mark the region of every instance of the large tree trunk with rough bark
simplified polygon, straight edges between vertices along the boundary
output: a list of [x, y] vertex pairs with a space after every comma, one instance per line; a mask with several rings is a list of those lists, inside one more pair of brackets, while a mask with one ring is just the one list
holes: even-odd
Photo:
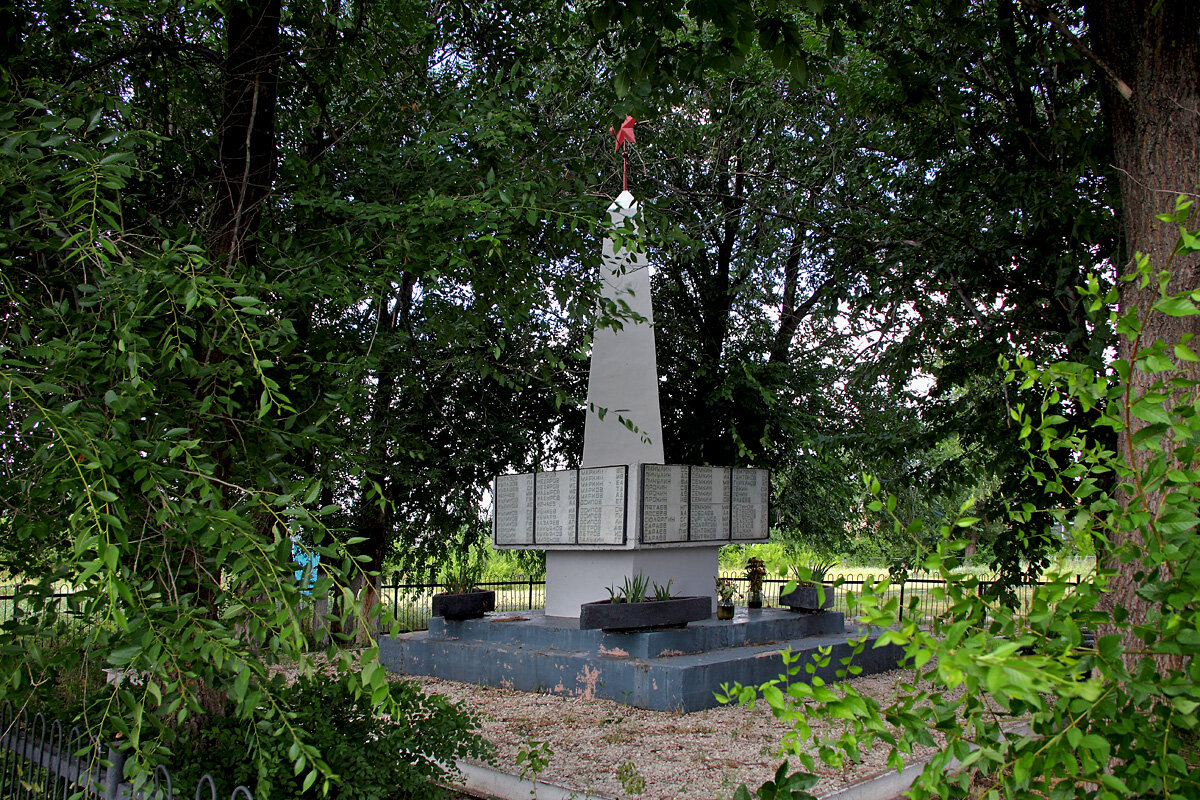
[[[1195, 0], [1094, 0], [1086, 5], [1089, 30], [1105, 82], [1103, 99], [1112, 134], [1115, 163], [1120, 183], [1127, 256], [1131, 264], [1134, 253], [1145, 253], [1155, 268], [1171, 270], [1171, 292], [1200, 287], [1200, 257], [1170, 258], [1179, 235], [1175, 225], [1155, 219], [1158, 214], [1173, 212], [1178, 194], [1196, 198], [1200, 179], [1200, 3]], [[1144, 620], [1150, 605], [1136, 594], [1139, 584], [1135, 574], [1142, 566], [1136, 562], [1113, 565], [1120, 573], [1108, 598], [1110, 608], [1127, 608], [1133, 622]], [[1154, 313], [1144, 326], [1142, 346], [1158, 339], [1175, 344], [1183, 333], [1200, 334], [1200, 317], [1174, 317]], [[1144, 312], [1159, 298], [1154, 285], [1142, 291], [1136, 282], [1121, 285], [1121, 312], [1136, 308]], [[1134, 372], [1134, 390], [1140, 396], [1153, 376]], [[1180, 365], [1194, 379], [1200, 379], [1200, 368], [1185, 362]], [[1129, 650], [1142, 650], [1141, 641], [1129, 633], [1126, 643]], [[1122, 359], [1130, 357], [1133, 342], [1126, 339], [1120, 343]]]

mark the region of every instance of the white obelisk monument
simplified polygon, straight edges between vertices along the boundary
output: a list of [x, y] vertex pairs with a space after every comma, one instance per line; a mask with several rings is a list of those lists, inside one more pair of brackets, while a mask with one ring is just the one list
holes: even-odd
[[[602, 260], [602, 296], [619, 307], [624, 304], [641, 319], [623, 321], [622, 327], [598, 327], [593, 340], [582, 468], [628, 465], [626, 530], [638, 531], [641, 464], [662, 464], [664, 460], [650, 277], [645, 254], [622, 248], [616, 251], [611, 237], [604, 240]], [[639, 573], [664, 586], [671, 580], [672, 594], [679, 596], [713, 595], [718, 566], [719, 545], [643, 549], [632, 535], [622, 549], [547, 550], [546, 616], [579, 617], [580, 604], [608, 598], [607, 587], [623, 585], [625, 579]], [[632, 240], [637, 222], [638, 204], [627, 190], [607, 209], [614, 227], [626, 229]]]

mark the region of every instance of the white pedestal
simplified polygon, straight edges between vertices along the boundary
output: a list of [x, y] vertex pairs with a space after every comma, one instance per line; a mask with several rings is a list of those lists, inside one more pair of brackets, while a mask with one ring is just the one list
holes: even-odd
[[718, 572], [718, 547], [703, 547], [694, 546], [666, 549], [615, 550], [591, 551], [553, 550], [546, 553], [546, 616], [578, 618], [582, 603], [608, 599], [607, 587], [621, 588], [626, 578], [640, 573], [662, 586], [672, 579], [671, 592], [677, 596], [714, 596], [714, 580]]

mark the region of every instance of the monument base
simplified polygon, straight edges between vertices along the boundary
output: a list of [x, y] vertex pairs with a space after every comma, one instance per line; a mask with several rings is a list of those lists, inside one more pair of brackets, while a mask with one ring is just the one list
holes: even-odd
[[581, 604], [608, 599], [608, 587], [621, 588], [627, 579], [640, 573], [664, 587], [671, 580], [671, 595], [676, 596], [714, 595], [715, 579], [719, 572], [718, 557], [720, 547], [689, 546], [665, 549], [609, 550], [547, 550], [546, 555], [546, 616], [579, 619]]
[[[718, 705], [714, 694], [726, 683], [759, 684], [778, 677], [785, 669], [780, 652], [788, 648], [809, 657], [823, 647], [831, 648], [829, 663], [814, 673], [827, 681], [837, 680], [835, 673], [853, 650], [846, 641], [863, 633], [858, 629], [846, 630], [842, 613], [803, 615], [777, 609], [738, 610], [733, 621], [706, 620], [689, 624], [686, 628], [628, 633], [580, 630], [577, 620], [551, 617], [538, 610], [490, 614], [482, 619], [457, 622], [431, 618], [429, 631], [379, 639], [380, 659], [390, 671], [513, 689], [610, 700], [652, 710], [693, 711]], [[852, 660], [866, 675], [889, 670], [899, 665], [903, 650], [895, 645], [874, 648], [875, 630], [866, 649]], [[794, 680], [809, 681], [812, 677], [804, 670]]]

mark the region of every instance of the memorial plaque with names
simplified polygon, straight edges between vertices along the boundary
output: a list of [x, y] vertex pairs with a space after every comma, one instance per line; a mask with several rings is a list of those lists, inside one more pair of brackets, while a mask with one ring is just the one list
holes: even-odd
[[623, 545], [625, 540], [627, 466], [588, 468], [579, 470], [578, 545]]
[[730, 468], [691, 466], [690, 471], [689, 516], [689, 541], [726, 541], [730, 539], [730, 493], [731, 489]]
[[731, 531], [733, 540], [764, 540], [768, 538], [769, 473], [767, 470], [734, 468], [732, 472], [731, 487]]
[[688, 467], [676, 465], [655, 465], [647, 464], [643, 466], [641, 489], [642, 497], [642, 541], [648, 543], [683, 542], [687, 540], [688, 504]]
[[496, 476], [494, 487], [494, 541], [497, 546], [517, 546], [533, 544], [534, 511], [534, 476], [530, 474]]
[[536, 473], [535, 516], [533, 541], [538, 545], [574, 544], [576, 532], [577, 492], [578, 470], [565, 470], [560, 471]]

